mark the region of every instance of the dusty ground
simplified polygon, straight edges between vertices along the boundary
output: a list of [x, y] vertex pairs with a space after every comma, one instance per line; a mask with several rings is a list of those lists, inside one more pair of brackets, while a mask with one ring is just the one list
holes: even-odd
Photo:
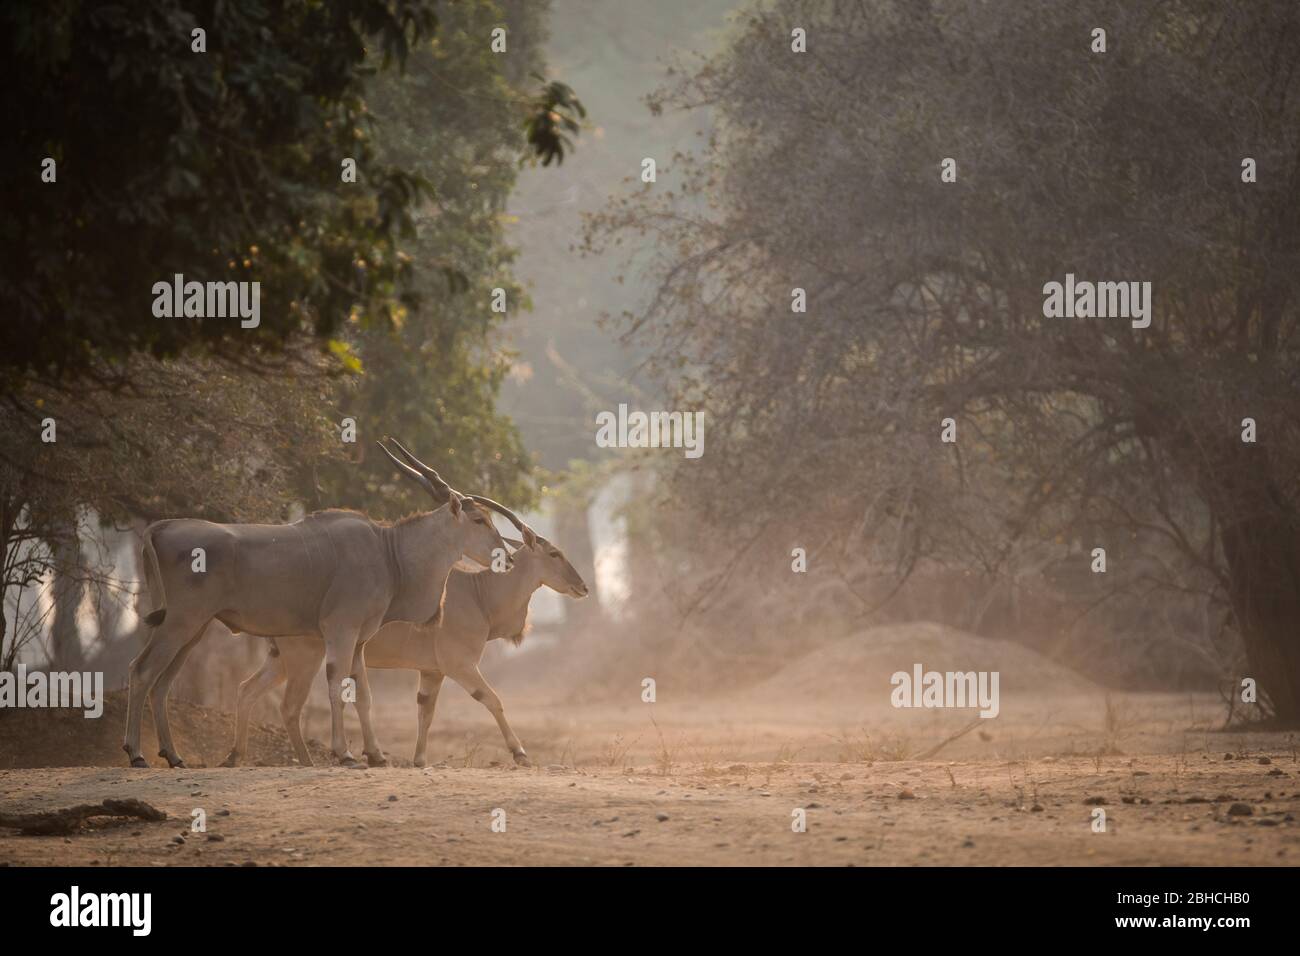
[[[908, 741], [890, 736], [878, 747], [866, 730], [673, 719], [666, 710], [636, 733], [633, 714], [591, 714], [588, 726], [624, 726], [610, 734], [575, 732], [518, 710], [517, 726], [541, 766], [530, 769], [485, 765], [507, 757], [486, 715], [443, 730], [432, 745], [451, 754], [441, 767], [357, 770], [289, 766], [136, 771], [122, 766], [0, 770], [0, 808], [23, 812], [129, 795], [167, 811], [167, 823], [103, 825], [69, 837], [27, 837], [0, 828], [0, 865], [67, 865], [690, 864], [905, 865], [1034, 864], [1293, 865], [1300, 860], [1300, 765], [1285, 735], [1192, 732], [1155, 754], [1138, 730], [1123, 754], [1080, 755], [1077, 751], [1106, 741], [1105, 733], [1060, 738], [1026, 733], [1022, 742], [971, 733], [950, 745], [957, 759], [906, 760]], [[207, 835], [188, 832], [195, 807], [208, 813]], [[1107, 833], [1092, 833], [1092, 813], [1098, 800], [1107, 814]], [[806, 811], [807, 833], [790, 829], [796, 807]], [[491, 830], [495, 809], [505, 810], [505, 833]]]
[[[514, 768], [487, 711], [451, 684], [442, 693], [429, 753], [439, 766], [413, 769], [414, 676], [403, 674], [382, 694], [381, 739], [396, 766], [366, 770], [292, 766], [282, 732], [270, 722], [254, 728], [253, 760], [272, 765], [220, 770], [233, 727], [228, 714], [181, 704], [171, 709], [179, 747], [188, 760], [211, 768], [130, 770], [120, 750], [121, 701], [113, 699], [100, 722], [55, 712], [7, 712], [0, 722], [0, 812], [24, 812], [136, 796], [167, 812], [167, 822], [99, 824], [67, 837], [31, 837], [0, 827], [0, 865], [173, 865], [592, 864], [615, 865], [1294, 865], [1300, 862], [1300, 741], [1287, 733], [1221, 732], [1224, 710], [1213, 695], [1111, 694], [1022, 660], [1006, 659], [1001, 715], [975, 723], [971, 711], [893, 710], [869, 661], [846, 662], [822, 655], [794, 663], [785, 678], [706, 701], [661, 684], [658, 704], [641, 703], [639, 682], [631, 681], [623, 703], [561, 704], [506, 668], [493, 677], [536, 767]], [[308, 736], [325, 736], [325, 716], [316, 708], [307, 717]], [[190, 832], [191, 811], [207, 812], [207, 834]], [[1106, 812], [1106, 833], [1093, 833], [1093, 810]], [[806, 811], [807, 832], [791, 831], [797, 809]], [[505, 832], [493, 832], [495, 810], [504, 811]], [[257, 716], [273, 720], [269, 704]]]
[[[146, 800], [170, 814], [169, 822], [98, 827], [68, 838], [0, 835], [0, 862], [15, 865], [258, 865], [513, 864], [697, 865], [740, 864], [857, 865], [1153, 864], [1290, 865], [1300, 861], [1300, 793], [1293, 764], [1278, 777], [1253, 760], [1200, 759], [1151, 756], [1101, 769], [1085, 757], [1026, 763], [743, 764], [677, 767], [669, 776], [604, 769], [400, 768], [361, 771], [296, 767], [182, 771], [72, 768], [0, 773], [5, 806], [34, 810], [129, 795]], [[1104, 799], [1109, 832], [1091, 833], [1089, 799]], [[207, 835], [189, 832], [189, 820], [195, 807], [208, 812]], [[792, 810], [806, 810], [807, 833], [791, 832]], [[492, 832], [493, 810], [505, 810], [506, 833]], [[1229, 815], [1238, 803], [1250, 808], [1250, 816]]]

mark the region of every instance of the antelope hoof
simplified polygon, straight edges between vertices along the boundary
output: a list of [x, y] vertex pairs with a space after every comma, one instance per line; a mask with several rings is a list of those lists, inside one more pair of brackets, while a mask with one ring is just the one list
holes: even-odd
[[418, 768], [422, 768], [426, 766], [426, 761], [424, 757], [416, 757], [413, 761], [413, 767]]
[[364, 769], [365, 765], [356, 760], [350, 753], [346, 753], [342, 756], [336, 755], [336, 759], [339, 766], [348, 769]]
[[130, 763], [131, 767], [138, 768], [147, 769], [149, 766], [148, 762], [141, 756], [138, 756], [131, 758]]
[[159, 756], [165, 758], [172, 769], [185, 769], [184, 760], [177, 755], [168, 753], [164, 751], [160, 751]]
[[382, 753], [376, 754], [365, 753], [367, 764], [371, 767], [385, 767], [389, 766], [389, 762]]
[[523, 767], [531, 767], [532, 763], [525, 752], [521, 750], [521, 751], [514, 753], [514, 760], [517, 765]]
[[221, 766], [230, 768], [237, 767], [240, 762], [240, 756], [237, 752], [232, 750], [230, 753], [221, 764]]

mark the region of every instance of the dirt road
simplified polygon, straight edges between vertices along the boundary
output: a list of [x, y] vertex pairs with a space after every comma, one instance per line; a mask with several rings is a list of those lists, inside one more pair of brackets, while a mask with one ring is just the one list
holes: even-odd
[[[1015, 763], [740, 764], [678, 767], [669, 775], [601, 770], [474, 768], [384, 768], [361, 771], [329, 768], [265, 767], [179, 771], [82, 768], [0, 772], [0, 794], [6, 807], [31, 810], [126, 796], [142, 798], [169, 813], [167, 822], [100, 826], [70, 837], [27, 837], [0, 830], [0, 863], [15, 865], [472, 865], [495, 864], [708, 865], [731, 864], [858, 865], [1148, 864], [1292, 865], [1300, 861], [1300, 768], [1201, 756], [1151, 756], [1101, 767], [1087, 757]], [[191, 813], [196, 807], [207, 812], [207, 834], [190, 832]], [[1092, 813], [1098, 803], [1106, 813], [1106, 833], [1094, 833]], [[803, 808], [807, 832], [792, 831], [793, 813]]]
[[[393, 767], [362, 770], [295, 766], [272, 701], [259, 705], [247, 768], [219, 769], [234, 734], [231, 714], [178, 701], [170, 709], [178, 747], [193, 769], [129, 769], [121, 749], [125, 696], [111, 694], [98, 721], [71, 711], [12, 711], [0, 715], [0, 812], [30, 812], [131, 796], [166, 811], [165, 823], [101, 823], [65, 837], [33, 837], [0, 827], [0, 865], [381, 865], [588, 864], [611, 865], [1300, 865], [1300, 747], [1294, 734], [1223, 730], [1224, 704], [1216, 695], [1107, 693], [1036, 658], [970, 638], [947, 648], [952, 637], [933, 628], [900, 632], [901, 652], [861, 641], [796, 661], [776, 678], [732, 694], [687, 694], [663, 679], [658, 703], [644, 704], [637, 671], [618, 677], [619, 696], [583, 703], [557, 694], [576, 682], [521, 659], [504, 659], [497, 682], [512, 722], [537, 766], [515, 769], [490, 714], [457, 687], [443, 690], [429, 750], [437, 766], [413, 769], [415, 677], [407, 672], [377, 693], [376, 721]], [[972, 718], [972, 710], [897, 709], [890, 705], [888, 672], [913, 652], [949, 667], [992, 659], [1004, 675], [1001, 708], [994, 719]], [[306, 717], [308, 737], [327, 737], [328, 711], [319, 706]], [[206, 834], [189, 830], [195, 809], [206, 812]], [[156, 751], [146, 719], [145, 753]], [[318, 741], [313, 748], [318, 764], [329, 758]]]

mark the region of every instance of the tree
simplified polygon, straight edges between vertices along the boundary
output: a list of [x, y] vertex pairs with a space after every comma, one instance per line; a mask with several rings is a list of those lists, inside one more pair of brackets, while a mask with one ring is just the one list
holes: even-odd
[[[656, 236], [658, 290], [648, 307], [624, 318], [627, 334], [656, 348], [656, 367], [681, 406], [708, 410], [710, 454], [677, 470], [678, 499], [749, 532], [797, 525], [841, 555], [865, 551], [903, 578], [925, 560], [1002, 574], [1039, 541], [1088, 552], [1099, 545], [1145, 589], [1204, 591], [1221, 602], [1244, 640], [1251, 670], [1280, 720], [1300, 722], [1300, 405], [1300, 260], [1300, 9], [1283, 2], [1230, 7], [1205, 0], [1017, 4], [805, 1], [751, 12], [725, 51], [658, 99], [655, 107], [710, 107], [718, 128], [702, 158], [682, 163], [687, 186], [674, 198], [646, 190], [593, 223], [594, 244], [629, 231]], [[1122, 318], [1047, 317], [1046, 285], [1072, 274], [1084, 281], [1151, 282], [1155, 300], [1149, 328]], [[808, 53], [790, 52], [793, 27], [807, 29]], [[806, 290], [807, 313], [791, 312], [793, 289]], [[1258, 441], [1243, 442], [1244, 418], [1258, 423]], [[952, 418], [957, 441], [941, 442], [943, 420]], [[1108, 51], [1094, 53], [1096, 27], [1106, 30]], [[944, 160], [955, 159], [956, 181], [943, 181]], [[1259, 177], [1243, 177], [1249, 157]]]
[[[116, 372], [114, 362], [141, 350], [162, 358], [190, 350], [231, 352], [247, 362], [257, 348], [282, 346], [303, 329], [327, 338], [351, 315], [364, 324], [388, 326], [399, 308], [412, 306], [411, 263], [397, 254], [397, 241], [412, 231], [412, 213], [428, 186], [411, 171], [377, 160], [363, 96], [366, 80], [377, 68], [404, 64], [412, 45], [432, 36], [438, 23], [434, 0], [342, 0], [335, 2], [235, 0], [215, 5], [166, 0], [144, 8], [76, 3], [49, 8], [8, 5], [0, 15], [15, 81], [0, 91], [14, 146], [0, 161], [5, 216], [0, 232], [5, 254], [0, 270], [0, 295], [11, 311], [0, 331], [0, 387], [15, 391], [27, 375], [81, 377]], [[152, 288], [178, 274], [197, 281], [240, 280], [261, 283], [261, 322], [255, 329], [220, 317], [161, 320], [152, 315]], [[559, 130], [533, 139], [535, 154], [547, 160], [565, 149]], [[568, 108], [541, 97], [532, 106], [545, 117]], [[343, 182], [344, 161], [356, 163], [356, 182]], [[461, 104], [474, 117], [477, 104]]]
[[[529, 306], [526, 294], [509, 272], [515, 254], [505, 240], [505, 202], [515, 183], [519, 157], [533, 155], [527, 141], [527, 122], [537, 104], [525, 89], [542, 68], [539, 45], [545, 34], [542, 8], [535, 4], [499, 5], [479, 0], [447, 9], [436, 38], [413, 48], [404, 75], [377, 74], [365, 90], [379, 161], [410, 171], [429, 185], [429, 196], [413, 212], [414, 234], [400, 244], [398, 255], [415, 265], [412, 287], [418, 303], [398, 311], [390, 328], [351, 323], [343, 333], [365, 369], [341, 393], [337, 412], [357, 421], [359, 438], [354, 459], [323, 468], [317, 478], [319, 500], [383, 510], [423, 507], [423, 492], [396, 476], [388, 459], [374, 451], [373, 440], [390, 432], [432, 462], [454, 486], [500, 497], [522, 508], [534, 502], [536, 493], [529, 480], [533, 466], [512, 423], [494, 408], [511, 357], [497, 345], [502, 324]], [[507, 23], [508, 53], [496, 54], [484, 41], [495, 25]], [[497, 297], [506, 311], [493, 311]]]

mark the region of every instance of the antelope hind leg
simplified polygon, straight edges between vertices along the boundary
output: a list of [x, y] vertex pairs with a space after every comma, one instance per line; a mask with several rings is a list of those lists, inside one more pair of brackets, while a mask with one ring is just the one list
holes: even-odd
[[280, 659], [274, 654], [269, 652], [259, 670], [240, 684], [237, 697], [236, 734], [233, 748], [221, 765], [225, 767], [234, 767], [239, 765], [246, 755], [251, 712], [257, 701], [270, 689], [285, 680], [284, 668], [280, 664]]

